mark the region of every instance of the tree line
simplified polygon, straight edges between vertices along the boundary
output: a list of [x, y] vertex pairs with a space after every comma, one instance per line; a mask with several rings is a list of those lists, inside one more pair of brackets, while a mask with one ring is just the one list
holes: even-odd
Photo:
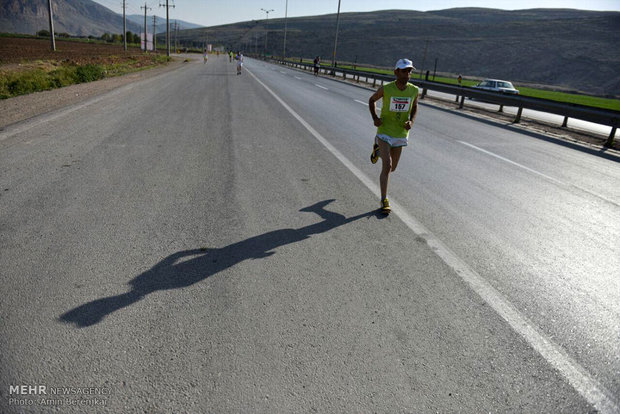
[[[64, 32], [60, 33], [55, 33], [55, 37], [62, 38], [82, 38], [95, 39], [107, 42], [108, 43], [123, 43], [124, 39], [122, 34], [117, 34], [105, 33], [98, 37], [90, 35], [88, 36], [74, 36]], [[141, 43], [140, 35], [127, 30], [126, 34], [128, 43], [139, 44]], [[51, 33], [47, 30], [41, 30], [36, 33], [37, 36], [44, 37], [49, 37]]]

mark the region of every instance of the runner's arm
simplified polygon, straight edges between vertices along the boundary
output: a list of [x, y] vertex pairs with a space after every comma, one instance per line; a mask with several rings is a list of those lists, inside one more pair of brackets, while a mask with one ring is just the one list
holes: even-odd
[[382, 123], [381, 119], [377, 116], [376, 111], [376, 104], [375, 106], [376, 101], [377, 101], [382, 98], [384, 93], [383, 88], [384, 87], [380, 87], [370, 98], [368, 104], [371, 115], [375, 126], [379, 127]]
[[405, 124], [405, 129], [409, 131], [412, 127], [417, 114], [418, 104], [418, 97], [417, 95], [412, 105], [412, 108], [411, 113], [409, 119]]

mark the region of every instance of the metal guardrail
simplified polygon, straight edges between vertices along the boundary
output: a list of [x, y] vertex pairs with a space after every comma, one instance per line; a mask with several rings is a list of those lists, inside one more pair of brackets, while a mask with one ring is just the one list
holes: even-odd
[[[573, 118], [612, 127], [611, 133], [604, 146], [612, 147], [617, 128], [620, 127], [620, 111], [596, 108], [577, 104], [565, 103], [544, 99], [504, 94], [496, 92], [485, 91], [469, 87], [465, 87], [429, 81], [413, 79], [409, 81], [422, 89], [422, 100], [426, 95], [427, 90], [431, 90], [456, 95], [456, 101], [460, 100], [459, 108], [463, 108], [465, 97], [499, 105], [502, 112], [504, 106], [518, 107], [517, 114], [514, 123], [520, 122], [523, 109], [529, 109], [564, 116], [563, 128], [567, 125], [568, 118]], [[345, 79], [350, 78], [358, 81], [363, 78], [374, 87], [379, 83], [390, 82], [394, 80], [394, 76], [328, 66], [320, 66], [321, 73]], [[313, 70], [313, 64], [272, 59], [272, 61], [292, 67], [308, 70]]]

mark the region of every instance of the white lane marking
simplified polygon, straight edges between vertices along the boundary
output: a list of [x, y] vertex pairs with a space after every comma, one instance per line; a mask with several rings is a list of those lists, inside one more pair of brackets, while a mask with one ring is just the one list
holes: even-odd
[[567, 184], [561, 181], [542, 173], [537, 171], [518, 163], [496, 154], [489, 151], [483, 149], [472, 144], [462, 141], [457, 141], [460, 143], [484, 153], [492, 156], [502, 160], [506, 162], [519, 167], [526, 170], [543, 177], [558, 184], [566, 186]]
[[297, 78], [295, 79], [302, 80], [302, 78], [295, 76], [293, 77]]
[[616, 206], [620, 206], [618, 203], [604, 196], [582, 187], [574, 184], [569, 184], [562, 181], [554, 178], [530, 168], [494, 153], [483, 149], [472, 144], [462, 141], [458, 141], [458, 142], [471, 148], [479, 151], [521, 168], [538, 175], [543, 177], [546, 179], [566, 187], [571, 187], [581, 191], [587, 193], [600, 199]]
[[285, 74], [287, 73], [284, 71], [280, 71], [280, 73]]
[[328, 88], [318, 84], [316, 84], [314, 85], [325, 90], [328, 90]]
[[[515, 308], [507, 299], [453, 252], [421, 223], [413, 216], [408, 214], [401, 205], [392, 199], [393, 213], [399, 217], [416, 235], [424, 239], [429, 247], [469, 285], [471, 289], [475, 292], [520, 335], [551, 365], [560, 372], [573, 388], [601, 413], [617, 413], [619, 408], [611, 397], [609, 392], [559, 346], [537, 330], [530, 321]], [[379, 194], [379, 187], [309, 124], [273, 91], [248, 70], [251, 76], [261, 85], [325, 147], [344, 165], [374, 194]]]
[[368, 106], [368, 102], [364, 102], [356, 99], [354, 101], [366, 106]]

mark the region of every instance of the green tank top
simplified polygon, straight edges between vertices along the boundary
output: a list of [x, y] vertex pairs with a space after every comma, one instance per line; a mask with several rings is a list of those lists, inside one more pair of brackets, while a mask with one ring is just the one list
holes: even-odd
[[383, 85], [383, 104], [380, 117], [382, 121], [382, 125], [377, 130], [377, 134], [383, 134], [395, 138], [407, 138], [409, 131], [405, 129], [404, 124], [410, 117], [413, 107], [413, 103], [418, 94], [418, 87], [408, 82], [405, 90], [398, 89], [395, 81]]

